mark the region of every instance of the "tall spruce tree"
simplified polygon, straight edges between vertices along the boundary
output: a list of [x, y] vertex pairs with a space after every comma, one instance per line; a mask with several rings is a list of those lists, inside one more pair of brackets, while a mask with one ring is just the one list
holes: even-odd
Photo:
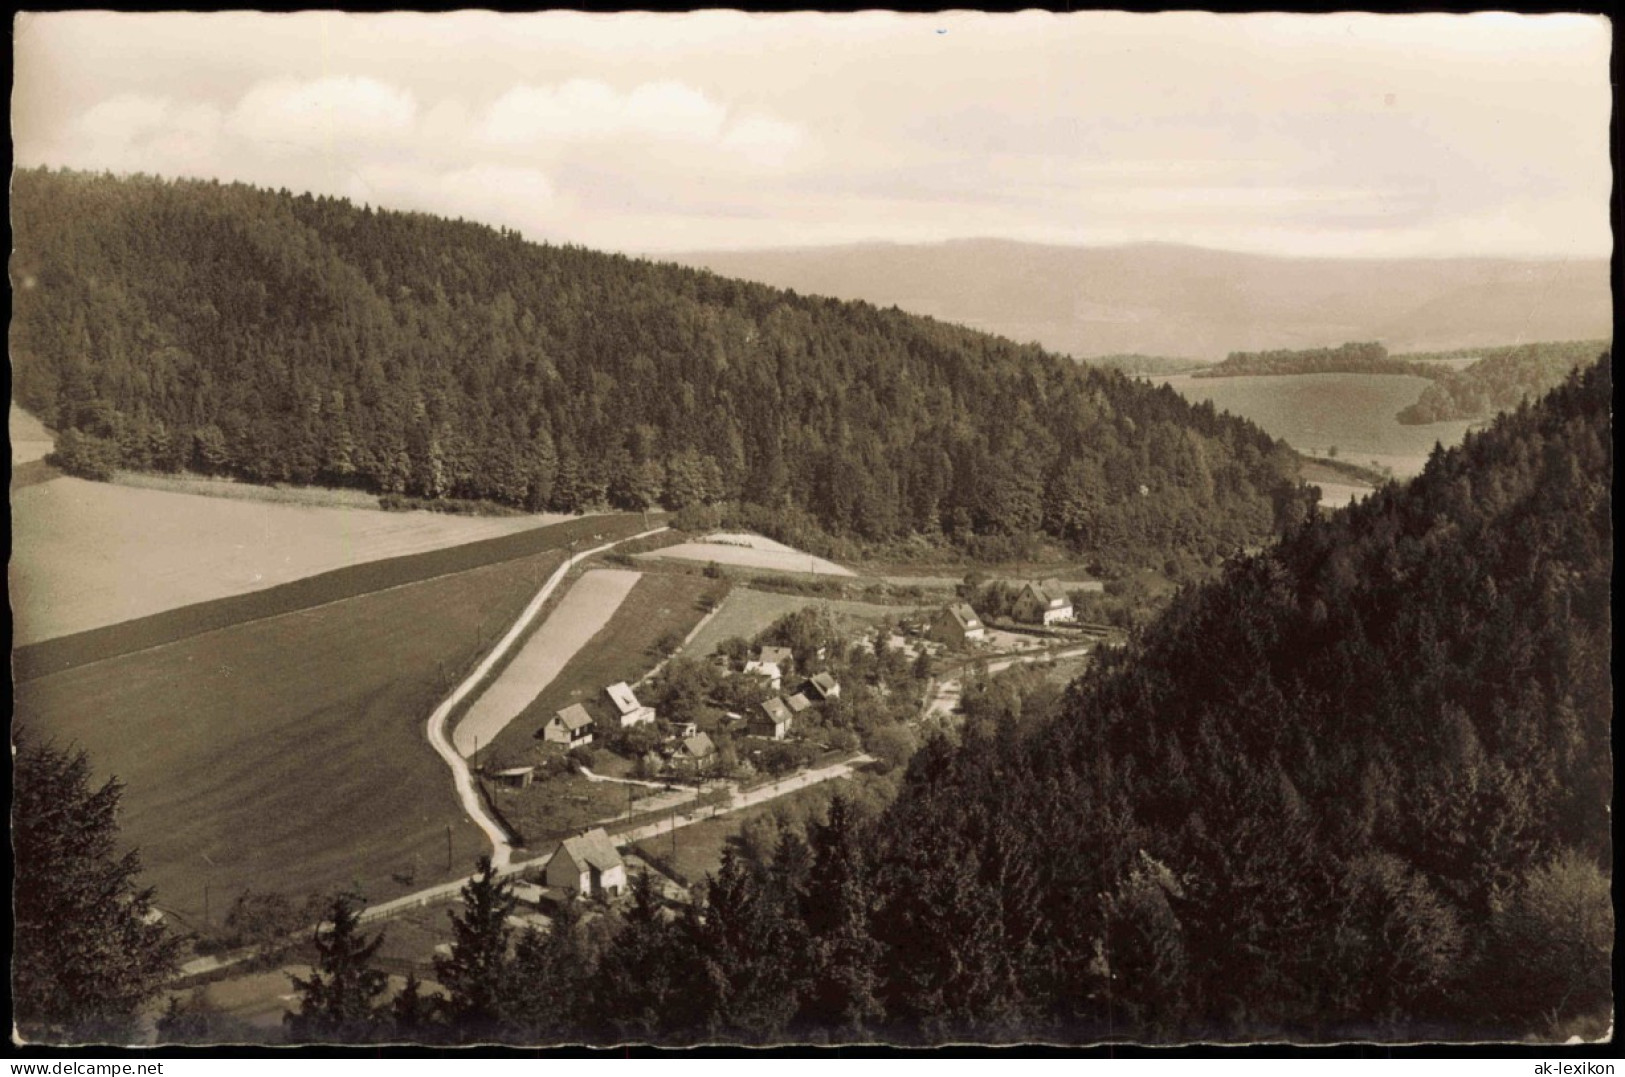
[[489, 857], [480, 857], [476, 874], [462, 887], [463, 909], [451, 915], [454, 931], [450, 955], [434, 959], [436, 978], [446, 992], [440, 1007], [451, 1037], [464, 1042], [495, 1041], [503, 1036], [502, 995], [508, 972], [510, 929], [506, 921], [516, 905], [510, 881], [498, 875]]
[[369, 940], [360, 932], [359, 899], [353, 894], [335, 894], [328, 909], [328, 923], [318, 926], [313, 941], [319, 957], [309, 978], [291, 977], [299, 1000], [299, 1009], [285, 1016], [290, 1038], [302, 1042], [361, 1042], [375, 1038], [383, 1027], [379, 999], [387, 987], [387, 975], [370, 965], [384, 939], [381, 933]]
[[154, 891], [137, 886], [141, 860], [134, 850], [119, 854], [117, 816], [123, 786], [114, 778], [92, 790], [87, 753], [35, 742], [20, 730], [14, 739], [12, 838], [15, 870], [12, 981], [15, 1026], [24, 1039], [59, 1042], [125, 1042], [133, 1035], [139, 1008], [156, 995], [175, 970], [179, 943], [161, 923], [148, 923]]

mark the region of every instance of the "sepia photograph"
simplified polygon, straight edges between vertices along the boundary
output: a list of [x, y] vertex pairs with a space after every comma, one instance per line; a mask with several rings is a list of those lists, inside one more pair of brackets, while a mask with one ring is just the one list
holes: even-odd
[[1055, 1050], [1445, 1045], [1591, 1058], [1615, 1039], [1612, 796], [1612, 22], [1599, 13], [758, 12], [24, 12], [13, 17], [10, 329], [12, 1048], [275, 1049], [528, 1049], [870, 1050], [1041, 1045]]

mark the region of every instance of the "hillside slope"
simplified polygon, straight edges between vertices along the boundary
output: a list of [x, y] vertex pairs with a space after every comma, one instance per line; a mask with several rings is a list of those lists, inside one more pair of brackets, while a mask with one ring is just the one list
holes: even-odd
[[955, 321], [1080, 358], [1130, 352], [1218, 360], [1233, 351], [1328, 347], [1350, 340], [1379, 340], [1393, 351], [1483, 346], [1514, 341], [1588, 339], [1609, 336], [1613, 319], [1608, 264], [1603, 260], [1569, 262], [1490, 259], [1374, 260], [1270, 257], [1161, 244], [1081, 249], [985, 239], [928, 245], [869, 244], [831, 248], [662, 255], [681, 263], [804, 292], [861, 300]]
[[479, 498], [562, 512], [605, 503], [620, 508], [742, 501], [858, 539], [1046, 533], [1082, 548], [1155, 559], [1178, 549], [1205, 557], [1266, 535], [1277, 520], [1299, 516], [1290, 452], [1253, 426], [1110, 372], [1086, 371], [1044, 351], [894, 311], [786, 293], [693, 270], [526, 242], [509, 231], [234, 185], [39, 171], [18, 172], [13, 189], [15, 315], [11, 335], [16, 398], [60, 432], [59, 455], [86, 475], [119, 467], [196, 470], [261, 480], [347, 485], [432, 498]]
[[[952, 1035], [1011, 1027], [1081, 1039], [1094, 1037], [1497, 1038], [1559, 1034], [1560, 1022], [1601, 1014], [1609, 1002], [1611, 919], [1611, 379], [1606, 356], [1532, 407], [1522, 408], [1434, 459], [1412, 484], [1388, 487], [1336, 517], [1311, 520], [1262, 555], [1233, 562], [1215, 585], [1186, 592], [1127, 654], [1103, 662], [1070, 689], [1055, 717], [1023, 738], [1012, 724], [972, 728], [957, 751], [942, 742], [921, 753], [885, 826], [883, 926], [889, 944], [894, 1015], [944, 1014]], [[973, 909], [975, 938], [956, 929]]]

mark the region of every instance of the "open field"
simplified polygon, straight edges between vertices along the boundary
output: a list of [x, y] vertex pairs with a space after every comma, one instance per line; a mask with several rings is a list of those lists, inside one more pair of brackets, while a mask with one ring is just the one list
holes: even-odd
[[856, 575], [849, 569], [758, 535], [739, 533], [719, 533], [706, 536], [701, 540], [673, 545], [641, 556], [652, 558], [668, 558], [789, 572], [850, 577]]
[[708, 655], [723, 641], [737, 636], [749, 639], [770, 626], [784, 615], [809, 606], [826, 607], [844, 621], [874, 623], [884, 619], [894, 619], [907, 613], [916, 607], [823, 599], [812, 596], [775, 593], [735, 588], [724, 601], [717, 614], [700, 631], [686, 649], [686, 653], [696, 656]]
[[1298, 450], [1324, 456], [1335, 446], [1340, 457], [1355, 463], [1390, 468], [1398, 479], [1419, 474], [1436, 440], [1448, 448], [1460, 442], [1469, 426], [1465, 421], [1403, 427], [1395, 417], [1400, 410], [1415, 401], [1429, 381], [1409, 376], [1352, 374], [1317, 374], [1204, 379], [1181, 375], [1156, 378], [1192, 401], [1211, 401], [1215, 407], [1249, 419]]
[[464, 874], [488, 844], [461, 809], [443, 763], [423, 737], [424, 719], [447, 688], [510, 623], [563, 554], [553, 551], [198, 635], [186, 640], [20, 683], [15, 688], [16, 717], [35, 735], [84, 746], [98, 773], [118, 776], [127, 786], [120, 822], [123, 838], [141, 849], [145, 880], [158, 888], [157, 902], [191, 924], [200, 924], [207, 885], [216, 919], [241, 889], [279, 890], [295, 896], [355, 881], [373, 902]]
[[[642, 576], [585, 644], [581, 644], [542, 689], [524, 700], [519, 719], [509, 724], [505, 734], [490, 741], [481, 736], [481, 744], [490, 744], [498, 754], [522, 755], [536, 746], [535, 732], [555, 712], [572, 703], [602, 699], [603, 688], [618, 681], [635, 682], [659, 660], [653, 646], [670, 632], [686, 635], [704, 614], [699, 605], [701, 596], [718, 585], [718, 581], [689, 575], [653, 573]], [[544, 623], [537, 636], [548, 630]]]
[[641, 577], [635, 571], [596, 569], [586, 572], [571, 587], [520, 650], [481, 693], [453, 730], [453, 745], [464, 758], [472, 755], [480, 744], [491, 746], [500, 734], [557, 675], [573, 655], [605, 625]]
[[27, 644], [139, 618], [193, 604], [256, 591], [338, 569], [533, 530], [558, 517], [479, 518], [276, 504], [134, 488], [65, 477], [14, 491], [12, 500], [13, 552], [10, 573], [18, 643]]
[[[262, 590], [175, 609], [139, 619], [19, 647], [13, 654], [13, 675], [22, 680], [180, 640], [201, 633], [497, 563], [564, 548], [574, 541], [587, 541], [599, 535], [610, 539], [639, 532], [641, 517], [633, 515], [582, 518], [501, 537], [398, 558], [373, 561]], [[545, 572], [533, 584], [539, 586]]]

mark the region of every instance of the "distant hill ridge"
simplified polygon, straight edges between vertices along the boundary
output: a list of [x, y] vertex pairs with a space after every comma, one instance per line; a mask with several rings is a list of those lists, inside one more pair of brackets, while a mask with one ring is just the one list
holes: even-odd
[[1303, 514], [1292, 452], [1253, 425], [1112, 372], [1081, 368], [1041, 349], [868, 304], [800, 296], [691, 269], [527, 241], [512, 231], [241, 185], [30, 170], [13, 176], [14, 396], [58, 432], [57, 463], [93, 477], [117, 467], [227, 474], [262, 482], [318, 483], [428, 499], [482, 499], [537, 510], [733, 504], [746, 524], [795, 541], [810, 530], [868, 543], [1004, 541], [1037, 534], [1097, 553], [1158, 562], [1176, 553], [1209, 560]]
[[1351, 340], [1379, 340], [1395, 352], [1488, 346], [1520, 341], [1590, 339], [1611, 336], [1612, 302], [1607, 260], [1285, 258], [1165, 244], [1089, 248], [981, 239], [917, 245], [876, 244], [760, 251], [686, 252], [660, 258], [804, 292], [872, 302], [969, 325], [1078, 357], [1133, 353], [1215, 360], [1235, 351], [1329, 347]]

